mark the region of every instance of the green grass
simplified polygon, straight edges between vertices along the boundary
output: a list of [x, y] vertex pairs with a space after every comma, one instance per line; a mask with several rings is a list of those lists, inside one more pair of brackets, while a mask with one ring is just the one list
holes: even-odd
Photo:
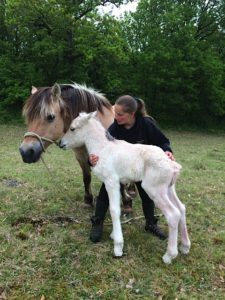
[[[113, 259], [113, 244], [109, 237], [111, 226], [105, 226], [103, 241], [97, 244], [89, 242], [90, 223], [89, 219], [94, 210], [83, 207], [83, 187], [81, 173], [71, 151], [64, 152], [52, 145], [44, 156], [45, 160], [51, 171], [51, 176], [41, 162], [30, 165], [23, 163], [18, 152], [25, 128], [21, 126], [8, 126], [0, 125], [1, 142], [0, 151], [0, 299], [37, 300], [41, 299], [51, 300], [90, 299], [194, 299], [225, 299], [225, 220], [224, 216], [225, 202], [225, 135], [167, 131], [167, 136], [171, 139], [176, 158], [184, 167], [177, 184], [177, 191], [180, 198], [186, 205], [188, 226], [192, 247], [189, 256], [179, 255], [169, 267], [163, 263], [161, 258], [166, 248], [166, 241], [162, 241], [144, 232], [144, 219], [139, 219], [123, 225], [126, 255], [121, 259]], [[142, 215], [140, 200], [136, 199], [134, 203], [134, 216]], [[94, 177], [93, 191], [96, 196], [101, 183]], [[160, 225], [166, 232], [167, 228], [164, 218], [160, 217]], [[61, 221], [58, 217], [72, 217], [71, 222]]]

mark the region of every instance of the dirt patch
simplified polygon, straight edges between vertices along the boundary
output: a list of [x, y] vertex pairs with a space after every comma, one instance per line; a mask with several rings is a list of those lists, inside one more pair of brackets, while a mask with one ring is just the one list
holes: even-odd
[[22, 185], [22, 183], [17, 181], [18, 180], [12, 179], [4, 179], [0, 181], [2, 182], [1, 183], [6, 186], [9, 187], [17, 187]]
[[73, 224], [78, 224], [82, 223], [73, 217], [67, 216], [50, 216], [48, 217], [20, 217], [11, 223], [12, 226], [19, 226], [23, 224], [30, 224], [34, 226], [34, 227], [38, 227], [51, 223], [55, 223], [60, 225]]

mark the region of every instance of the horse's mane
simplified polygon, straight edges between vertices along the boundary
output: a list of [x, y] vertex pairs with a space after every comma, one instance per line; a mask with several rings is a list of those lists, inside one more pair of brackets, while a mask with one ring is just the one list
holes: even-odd
[[[97, 110], [103, 113], [103, 106], [111, 110], [111, 104], [105, 96], [99, 92], [91, 88], [89, 88], [85, 85], [81, 85], [75, 83], [71, 84], [60, 84], [61, 92], [61, 98], [59, 103], [62, 117], [69, 123], [78, 116], [81, 111], [90, 112]], [[53, 104], [52, 91], [52, 87], [40, 87], [35, 93], [30, 95], [25, 104], [23, 110], [23, 114], [29, 123], [35, 119], [46, 117], [47, 114], [51, 113], [51, 109]]]

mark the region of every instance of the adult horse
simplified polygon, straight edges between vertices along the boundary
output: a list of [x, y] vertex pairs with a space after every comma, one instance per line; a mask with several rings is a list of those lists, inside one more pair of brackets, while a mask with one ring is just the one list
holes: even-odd
[[[90, 112], [97, 110], [98, 117], [105, 128], [108, 128], [114, 119], [114, 114], [113, 107], [104, 95], [90, 88], [75, 83], [73, 84], [56, 84], [52, 87], [32, 88], [31, 96], [27, 100], [23, 109], [23, 113], [28, 125], [28, 132], [25, 134], [24, 139], [19, 149], [24, 162], [27, 163], [33, 163], [37, 162], [50, 144], [57, 142], [68, 129], [73, 119], [77, 117], [81, 111]], [[84, 201], [87, 205], [93, 205], [93, 197], [91, 189], [91, 170], [88, 161], [88, 155], [85, 147], [84, 147], [74, 149], [75, 156], [82, 170], [84, 186], [85, 190]], [[129, 207], [130, 199], [123, 197], [123, 205]]]

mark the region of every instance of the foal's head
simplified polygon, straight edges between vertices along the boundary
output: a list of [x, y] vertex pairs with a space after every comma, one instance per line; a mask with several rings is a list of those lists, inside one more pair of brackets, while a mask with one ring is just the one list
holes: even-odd
[[[89, 135], [90, 125], [91, 125], [88, 121], [97, 116], [97, 111], [90, 113], [81, 112], [78, 117], [73, 120], [68, 130], [61, 140], [59, 144], [60, 147], [65, 150], [68, 149], [80, 147], [84, 145], [85, 141], [85, 136]], [[96, 124], [100, 124], [99, 122]], [[102, 127], [102, 125], [99, 126]]]

